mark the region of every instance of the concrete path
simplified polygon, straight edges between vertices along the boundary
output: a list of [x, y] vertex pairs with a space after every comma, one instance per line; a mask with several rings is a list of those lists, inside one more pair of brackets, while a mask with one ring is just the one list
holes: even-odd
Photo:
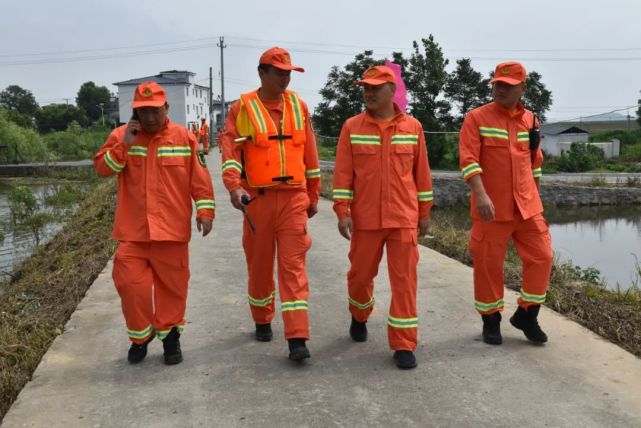
[[[532, 346], [504, 320], [504, 345], [489, 347], [480, 340], [480, 319], [473, 309], [471, 269], [421, 246], [419, 305], [420, 329], [419, 368], [405, 372], [395, 368], [387, 345], [385, 319], [390, 295], [385, 262], [381, 267], [376, 290], [377, 304], [369, 325], [370, 340], [362, 344], [349, 340], [345, 278], [349, 243], [338, 235], [330, 201], [320, 201], [320, 213], [309, 223], [314, 242], [307, 261], [311, 285], [310, 312], [312, 328], [311, 360], [300, 366], [288, 361], [280, 317], [274, 324], [275, 340], [267, 344], [253, 341], [253, 327], [246, 301], [244, 256], [241, 247], [241, 216], [229, 205], [220, 178], [218, 153], [208, 157], [218, 194], [218, 214], [213, 235], [205, 239], [195, 236], [190, 247], [192, 276], [187, 316], [189, 323], [182, 341], [185, 361], [176, 367], [163, 366], [160, 342], [153, 341], [146, 361], [132, 367], [125, 360], [128, 345], [118, 299], [110, 278], [111, 263], [97, 279], [79, 307], [4, 420], [3, 427], [385, 427], [470, 427], [475, 426], [624, 427], [641, 426], [641, 360], [549, 310], [542, 310], [541, 323], [552, 339], [545, 347]], [[513, 313], [516, 294], [508, 291], [506, 315]]]

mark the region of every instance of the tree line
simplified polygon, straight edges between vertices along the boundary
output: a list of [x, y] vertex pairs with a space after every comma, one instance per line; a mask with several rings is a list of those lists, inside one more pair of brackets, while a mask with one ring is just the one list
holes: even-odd
[[32, 92], [17, 85], [10, 85], [0, 93], [0, 109], [6, 119], [24, 128], [35, 128], [42, 134], [58, 131], [64, 131], [74, 122], [83, 127], [101, 123], [103, 118], [108, 121], [111, 110], [111, 100], [113, 96], [106, 86], [97, 86], [92, 80], [82, 84], [78, 91], [75, 101], [77, 105], [61, 104], [52, 104], [40, 107]]
[[[458, 131], [466, 113], [474, 108], [491, 101], [491, 89], [489, 83], [494, 70], [489, 72], [487, 77], [472, 67], [470, 58], [457, 59], [455, 68], [450, 74], [446, 69], [449, 63], [441, 47], [430, 33], [429, 37], [412, 43], [412, 52], [408, 57], [401, 52], [392, 52], [390, 60], [400, 65], [408, 96], [408, 112], [422, 123], [425, 130], [435, 132]], [[364, 105], [361, 88], [353, 86], [353, 82], [360, 79], [363, 73], [368, 67], [384, 64], [384, 60], [374, 59], [372, 50], [367, 50], [355, 56], [354, 60], [343, 67], [333, 66], [330, 71], [325, 85], [320, 91], [322, 99], [316, 108], [312, 118], [316, 131], [321, 135], [334, 137], [340, 133], [340, 128], [346, 119], [363, 111]], [[536, 112], [543, 122], [552, 102], [552, 92], [546, 88], [539, 73], [530, 70], [526, 82], [527, 90], [522, 100], [525, 107]], [[432, 166], [438, 166], [446, 154], [448, 139], [443, 135], [430, 134], [427, 142]]]

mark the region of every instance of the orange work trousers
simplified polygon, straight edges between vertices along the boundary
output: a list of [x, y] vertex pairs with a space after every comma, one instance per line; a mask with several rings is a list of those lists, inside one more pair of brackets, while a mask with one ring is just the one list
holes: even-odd
[[551, 240], [547, 223], [540, 213], [526, 220], [517, 212], [513, 221], [499, 222], [486, 222], [474, 219], [471, 232], [469, 248], [473, 258], [475, 303], [476, 310], [482, 314], [489, 314], [504, 310], [504, 274], [503, 270], [504, 260], [509, 241], [511, 238], [522, 261], [522, 272], [523, 282], [517, 304], [525, 308], [535, 304], [541, 304], [545, 301], [553, 259]]
[[188, 264], [188, 243], [165, 241], [139, 242], [124, 241], [119, 243], [114, 258], [114, 265], [112, 275], [117, 290], [120, 296], [122, 308], [130, 340], [135, 343], [143, 343], [154, 334], [160, 339], [164, 339], [173, 327], [177, 326], [182, 332], [186, 304], [188, 283], [190, 275]]
[[249, 191], [253, 199], [247, 207], [247, 214], [256, 229], [252, 230], [246, 217], [244, 222], [243, 241], [248, 270], [248, 299], [253, 319], [258, 324], [271, 323], [275, 312], [274, 304], [275, 294], [274, 269], [274, 259], [277, 253], [279, 291], [281, 302], [281, 310], [286, 339], [295, 338], [309, 339], [308, 302], [309, 286], [306, 270], [306, 253], [311, 246], [311, 240], [307, 232], [307, 211], [310, 201], [305, 189], [301, 188], [283, 190], [265, 189], [260, 192], [253, 190]]
[[203, 146], [203, 150], [205, 154], [208, 154], [209, 150], [209, 140], [208, 136], [201, 136], [200, 138], [200, 142]]
[[357, 321], [366, 322], [374, 307], [374, 283], [385, 244], [387, 251], [388, 271], [392, 296], [388, 318], [388, 339], [391, 350], [415, 350], [417, 343], [417, 332], [418, 322], [416, 306], [418, 250], [417, 249], [417, 229], [396, 228], [392, 229], [364, 230], [353, 230], [349, 255], [351, 267], [347, 275], [349, 310]]

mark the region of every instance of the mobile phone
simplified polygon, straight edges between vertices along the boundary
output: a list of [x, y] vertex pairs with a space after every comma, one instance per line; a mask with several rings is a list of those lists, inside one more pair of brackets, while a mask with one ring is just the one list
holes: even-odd
[[[133, 111], [131, 119], [132, 120], [140, 121], [139, 120], [138, 114], [136, 109], [133, 109]], [[131, 132], [134, 136], [137, 135], [137, 130], [133, 130], [132, 128]]]

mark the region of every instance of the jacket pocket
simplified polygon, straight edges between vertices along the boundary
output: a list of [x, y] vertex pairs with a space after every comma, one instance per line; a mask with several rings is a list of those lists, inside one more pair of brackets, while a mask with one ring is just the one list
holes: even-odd
[[406, 144], [394, 144], [393, 158], [394, 166], [398, 174], [402, 177], [404, 177], [411, 174], [413, 169], [414, 161], [415, 154], [414, 145]]
[[160, 165], [164, 167], [180, 166], [184, 167], [187, 157], [167, 156], [160, 158]]

